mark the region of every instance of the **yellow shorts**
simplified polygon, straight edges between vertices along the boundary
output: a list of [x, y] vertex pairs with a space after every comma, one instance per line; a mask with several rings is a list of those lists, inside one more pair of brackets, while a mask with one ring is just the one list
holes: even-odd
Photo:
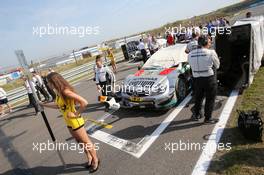
[[68, 128], [71, 128], [72, 130], [76, 130], [84, 126], [85, 122], [85, 121], [83, 117], [79, 117], [73, 118], [64, 117], [64, 119]]
[[115, 60], [111, 60], [111, 64], [115, 64]]

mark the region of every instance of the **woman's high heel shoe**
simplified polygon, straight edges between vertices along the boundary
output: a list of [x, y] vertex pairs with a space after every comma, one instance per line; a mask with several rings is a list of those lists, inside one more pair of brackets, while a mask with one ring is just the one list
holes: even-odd
[[86, 169], [90, 169], [92, 166], [92, 160], [91, 162], [87, 162], [85, 166]]
[[91, 166], [89, 172], [92, 173], [96, 172], [99, 168], [100, 164], [100, 160], [98, 160], [98, 164], [96, 169], [95, 170], [91, 164]]

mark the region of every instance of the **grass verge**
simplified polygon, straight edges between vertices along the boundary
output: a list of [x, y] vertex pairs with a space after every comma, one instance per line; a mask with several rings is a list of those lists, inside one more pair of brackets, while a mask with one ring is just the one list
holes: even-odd
[[264, 67], [261, 67], [255, 77], [253, 84], [247, 89], [244, 92], [239, 98], [234, 108], [225, 130], [223, 134], [220, 142], [225, 143], [231, 143], [233, 148], [229, 151], [218, 151], [215, 155], [212, 161], [208, 171], [209, 175], [221, 174], [230, 175], [264, 175], [264, 143], [258, 143], [251, 141], [245, 139], [237, 127], [237, 123], [238, 115], [235, 111], [238, 109], [244, 110], [257, 109], [262, 112], [262, 119], [264, 122]]

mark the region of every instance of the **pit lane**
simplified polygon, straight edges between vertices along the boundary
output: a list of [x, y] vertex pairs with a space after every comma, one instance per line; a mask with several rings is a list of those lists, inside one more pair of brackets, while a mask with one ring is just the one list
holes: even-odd
[[[180, 104], [176, 107], [166, 112], [143, 109], [120, 109], [116, 111], [104, 112], [104, 106], [98, 103], [98, 95], [100, 95], [96, 90], [95, 82], [91, 80], [83, 80], [75, 85], [75, 90], [88, 100], [89, 105], [83, 116], [98, 120], [102, 120], [106, 123], [113, 125], [113, 129], [107, 129], [98, 127], [94, 128], [91, 122], [86, 122], [86, 127], [92, 138], [94, 143], [100, 143], [99, 155], [103, 163], [97, 174], [128, 174], [191, 174], [203, 150], [192, 150], [184, 151], [176, 150], [173, 152], [165, 149], [167, 144], [181, 141], [186, 143], [191, 142], [203, 144], [207, 142], [207, 137], [212, 131], [215, 125], [203, 125], [202, 121], [195, 122], [190, 120], [193, 103], [190, 95]], [[15, 164], [22, 162], [23, 167], [36, 174], [46, 174], [46, 171], [41, 171], [39, 166], [51, 169], [48, 174], [66, 173], [61, 167], [57, 155], [52, 152], [45, 152], [41, 154], [32, 151], [32, 145], [27, 143], [40, 142], [44, 142], [50, 139], [45, 128], [41, 117], [30, 116], [33, 109], [25, 109], [17, 112], [1, 119], [1, 126], [3, 143], [6, 142], [15, 145], [11, 147], [14, 153], [15, 151], [16, 159], [10, 160]], [[59, 141], [74, 142], [74, 141], [68, 132], [58, 111], [47, 109], [46, 112], [52, 128], [56, 137]], [[214, 113], [214, 117], [219, 117], [226, 102], [230, 92], [219, 89]], [[118, 84], [129, 74], [136, 72], [137, 68], [137, 64], [132, 64], [121, 63], [117, 76]], [[86, 162], [84, 156], [73, 151], [62, 151], [64, 157], [67, 164], [74, 164]], [[6, 141], [15, 135], [19, 135], [12, 140]], [[78, 174], [85, 174], [85, 171], [78, 171]], [[75, 174], [72, 170], [68, 170], [70, 174]], [[55, 166], [59, 167], [52, 170], [51, 167]], [[175, 165], [178, 165], [176, 169]]]

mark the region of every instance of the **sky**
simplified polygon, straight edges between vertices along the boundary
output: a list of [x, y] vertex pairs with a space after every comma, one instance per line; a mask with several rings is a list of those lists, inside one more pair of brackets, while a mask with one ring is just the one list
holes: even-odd
[[[199, 15], [239, 2], [239, 0], [186, 0], [182, 1], [176, 0], [74, 0], [76, 1], [68, 0], [22, 0], [24, 1], [16, 0], [1, 0], [0, 13], [0, 56], [1, 62], [0, 67], [19, 65], [17, 59], [14, 53], [15, 49], [22, 49], [28, 61], [29, 60], [37, 60], [61, 54], [69, 51], [87, 46], [101, 43], [102, 41], [133, 34], [158, 27], [177, 20]], [[50, 33], [47, 34], [48, 27], [53, 28], [66, 27], [72, 33], [64, 34], [57, 32], [57, 34], [50, 29]], [[85, 27], [87, 34], [83, 36], [82, 31]], [[40, 31], [44, 33], [46, 29], [46, 34], [40, 35]]]

